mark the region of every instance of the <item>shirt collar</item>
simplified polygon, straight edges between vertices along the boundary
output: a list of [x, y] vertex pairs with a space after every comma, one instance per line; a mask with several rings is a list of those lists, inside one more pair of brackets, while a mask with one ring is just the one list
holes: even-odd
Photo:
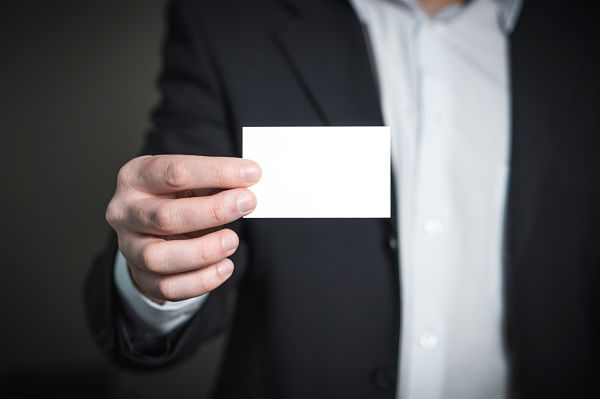
[[[492, 0], [500, 6], [499, 13], [499, 24], [505, 33], [511, 33], [516, 25], [522, 6], [522, 0]], [[360, 19], [365, 23], [364, 6], [365, 1], [395, 1], [409, 8], [418, 12], [421, 12], [416, 0], [351, 0]], [[454, 9], [444, 10], [453, 14], [457, 9], [451, 6]], [[483, 1], [481, 0], [469, 0], [472, 1]]]

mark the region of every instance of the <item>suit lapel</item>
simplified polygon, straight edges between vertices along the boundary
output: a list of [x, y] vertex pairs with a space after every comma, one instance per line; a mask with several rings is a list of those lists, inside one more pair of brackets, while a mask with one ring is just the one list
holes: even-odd
[[327, 0], [314, 1], [308, 0], [295, 2], [288, 0], [297, 11], [294, 19], [287, 25], [276, 32], [275, 38], [292, 70], [325, 125], [382, 125], [382, 119], [377, 91], [361, 26], [349, 3], [345, 1]]

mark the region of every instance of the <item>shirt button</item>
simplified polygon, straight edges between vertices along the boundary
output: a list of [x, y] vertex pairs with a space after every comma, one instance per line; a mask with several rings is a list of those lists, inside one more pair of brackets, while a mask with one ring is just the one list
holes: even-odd
[[443, 229], [443, 225], [441, 220], [437, 219], [429, 219], [431, 220], [427, 220], [424, 224], [424, 228], [425, 232], [431, 235], [435, 235], [441, 233]]
[[438, 343], [438, 339], [437, 336], [431, 333], [427, 332], [426, 332], [421, 335], [419, 339], [419, 343], [421, 347], [428, 350], [432, 350], [436, 348]]
[[375, 388], [382, 391], [386, 391], [395, 388], [396, 384], [396, 374], [392, 368], [384, 367], [380, 367], [375, 369], [371, 373], [371, 381]]

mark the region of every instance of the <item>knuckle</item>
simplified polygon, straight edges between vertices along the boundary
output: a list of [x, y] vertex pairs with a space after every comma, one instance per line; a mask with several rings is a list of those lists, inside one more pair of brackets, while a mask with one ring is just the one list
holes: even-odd
[[178, 226], [176, 214], [170, 204], [164, 204], [159, 206], [156, 210], [153, 223], [156, 228], [161, 231], [167, 234], [175, 233]]
[[206, 249], [205, 244], [202, 243], [196, 246], [196, 252], [197, 262], [201, 265], [203, 265], [209, 262], [210, 255], [208, 254]]
[[207, 293], [213, 289], [214, 289], [205, 279], [202, 275], [198, 275], [196, 278], [196, 285], [200, 291], [199, 295], [201, 295]]
[[165, 269], [164, 262], [162, 259], [161, 251], [159, 245], [155, 244], [149, 244], [142, 249], [141, 254], [141, 259], [143, 264], [146, 269], [154, 273], [160, 274], [164, 272]]
[[122, 222], [124, 218], [123, 214], [123, 210], [121, 206], [117, 204], [117, 203], [114, 199], [109, 202], [105, 214], [105, 219], [110, 225], [114, 227]]
[[210, 200], [210, 204], [208, 208], [209, 212], [209, 217], [212, 223], [216, 225], [221, 225], [225, 224], [227, 220], [226, 209], [224, 205], [222, 200], [216, 199], [214, 198]]
[[174, 301], [178, 299], [178, 287], [174, 280], [168, 277], [163, 277], [158, 280], [157, 285], [157, 290], [160, 297], [165, 300], [170, 301]]
[[184, 187], [186, 183], [188, 176], [188, 171], [185, 163], [180, 162], [173, 160], [168, 162], [164, 172], [164, 180], [166, 184], [170, 187], [174, 189], [180, 189]]
[[123, 165], [119, 170], [117, 174], [117, 182], [118, 186], [125, 185], [131, 185], [133, 180], [134, 170], [134, 165], [138, 159], [134, 158]]
[[155, 157], [148, 155], [144, 155], [132, 159], [125, 163], [119, 170], [117, 174], [117, 190], [121, 187], [133, 187], [139, 179], [140, 172], [146, 169], [147, 163]]
[[208, 166], [206, 170], [210, 183], [210, 187], [211, 186], [219, 188], [222, 187], [226, 187], [228, 179], [227, 177], [228, 171], [228, 166], [226, 161], [220, 158], [213, 158], [210, 163], [207, 164]]

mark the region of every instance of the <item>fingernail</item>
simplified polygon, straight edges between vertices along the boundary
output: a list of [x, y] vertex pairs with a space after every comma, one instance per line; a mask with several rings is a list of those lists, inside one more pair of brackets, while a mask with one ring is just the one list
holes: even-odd
[[250, 161], [246, 161], [245, 165], [241, 169], [241, 176], [242, 180], [246, 183], [254, 183], [258, 181], [261, 175], [261, 171], [259, 167], [256, 163]]
[[229, 277], [233, 272], [234, 268], [233, 263], [229, 259], [225, 259], [225, 260], [219, 263], [217, 267], [217, 273], [221, 276], [225, 278]]
[[253, 209], [255, 206], [254, 196], [249, 192], [248, 191], [244, 191], [237, 195], [236, 203], [238, 211], [242, 213], [245, 213]]
[[223, 251], [227, 253], [230, 252], [235, 249], [237, 245], [237, 241], [233, 236], [232, 234], [225, 234], [221, 236], [221, 242]]

